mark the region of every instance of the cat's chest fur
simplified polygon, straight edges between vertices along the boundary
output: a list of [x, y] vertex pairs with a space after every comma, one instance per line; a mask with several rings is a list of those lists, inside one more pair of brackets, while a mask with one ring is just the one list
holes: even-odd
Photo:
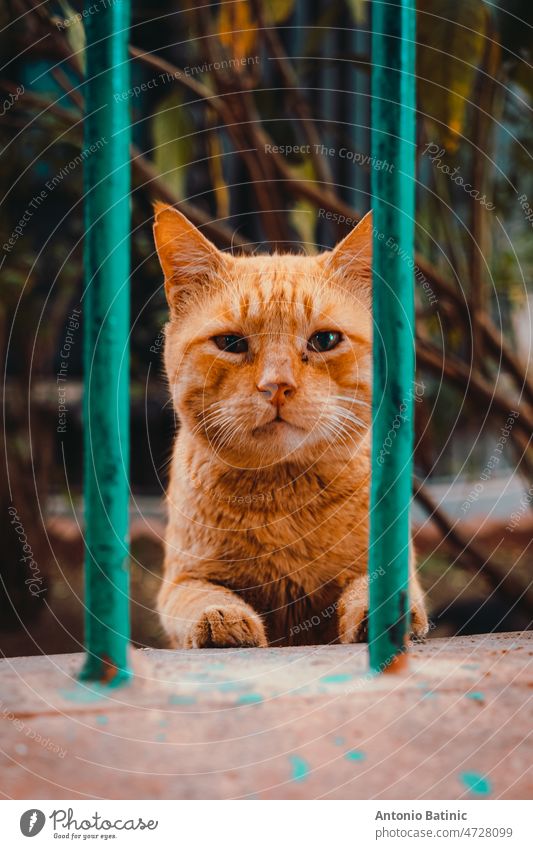
[[[193, 569], [196, 576], [224, 585], [238, 593], [267, 617], [271, 639], [286, 642], [308, 641], [312, 635], [322, 642], [325, 631], [334, 626], [335, 616], [331, 610], [347, 583], [366, 569], [368, 521], [368, 456], [363, 447], [359, 457], [336, 467], [326, 464], [309, 469], [286, 466], [251, 472], [204, 462], [191, 450], [176, 451], [169, 494], [169, 517], [167, 537], [167, 562], [174, 560], [179, 571]], [[314, 617], [325, 621], [315, 625], [311, 636], [301, 624]]]

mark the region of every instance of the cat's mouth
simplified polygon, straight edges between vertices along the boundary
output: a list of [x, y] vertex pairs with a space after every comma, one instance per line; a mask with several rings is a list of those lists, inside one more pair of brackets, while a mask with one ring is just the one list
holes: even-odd
[[274, 418], [267, 422], [254, 428], [252, 431], [252, 435], [256, 436], [275, 432], [284, 428], [288, 428], [299, 431], [304, 431], [304, 429], [290, 422], [282, 417], [279, 413]]

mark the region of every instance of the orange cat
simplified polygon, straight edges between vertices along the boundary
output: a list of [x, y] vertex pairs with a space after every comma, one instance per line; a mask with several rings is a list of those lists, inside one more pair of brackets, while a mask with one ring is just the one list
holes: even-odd
[[[267, 646], [365, 639], [368, 589], [367, 560], [370, 462], [371, 370], [371, 218], [369, 214], [333, 251], [314, 257], [287, 255], [233, 257], [219, 251], [180, 213], [168, 206], [157, 204], [154, 233], [171, 314], [165, 336], [165, 365], [180, 428], [175, 444], [170, 477], [164, 578], [158, 601], [161, 620], [173, 647]], [[411, 569], [412, 631], [417, 637], [425, 636], [428, 627], [421, 590]]]

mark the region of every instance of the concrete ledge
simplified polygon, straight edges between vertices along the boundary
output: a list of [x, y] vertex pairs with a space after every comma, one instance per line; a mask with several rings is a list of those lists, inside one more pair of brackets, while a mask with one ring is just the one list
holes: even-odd
[[9, 798], [413, 798], [444, 799], [475, 798], [531, 798], [533, 790], [533, 748], [530, 740], [533, 690], [533, 633], [432, 640], [411, 650], [409, 671], [401, 675], [373, 677], [367, 673], [366, 646], [332, 646], [274, 649], [180, 651], [142, 650], [134, 652], [135, 682], [117, 691], [78, 684], [75, 676], [82, 663], [82, 655], [60, 655], [0, 660], [0, 740], [3, 795]]

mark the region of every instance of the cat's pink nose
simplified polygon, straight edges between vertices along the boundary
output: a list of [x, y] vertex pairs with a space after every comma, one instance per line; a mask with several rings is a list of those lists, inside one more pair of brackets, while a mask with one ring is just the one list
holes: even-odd
[[257, 386], [258, 390], [262, 393], [269, 402], [276, 406], [280, 406], [295, 392], [295, 386], [287, 383], [281, 383], [265, 382]]

